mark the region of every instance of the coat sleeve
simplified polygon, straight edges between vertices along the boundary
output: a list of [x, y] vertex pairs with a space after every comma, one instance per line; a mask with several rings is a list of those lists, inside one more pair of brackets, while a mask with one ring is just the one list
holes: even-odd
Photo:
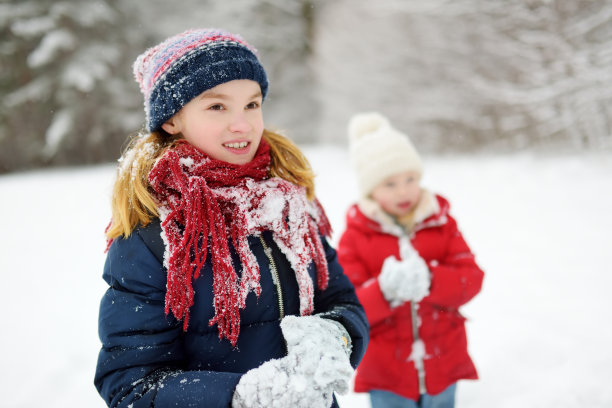
[[317, 290], [315, 294], [315, 313], [324, 318], [328, 318], [337, 321], [343, 325], [351, 337], [352, 349], [350, 360], [353, 367], [356, 368], [365, 353], [369, 339], [369, 325], [362, 306], [355, 292], [355, 288], [344, 273], [342, 268], [338, 262], [336, 251], [331, 247], [325, 238], [322, 238], [328, 264], [329, 276], [328, 286], [324, 291]]
[[99, 334], [102, 344], [98, 360], [94, 382], [100, 394], [105, 400], [109, 407], [153, 407], [160, 408], [181, 406], [204, 407], [230, 407], [233, 392], [242, 374], [226, 372], [202, 371], [185, 371], [182, 324], [165, 312], [166, 273], [160, 262], [148, 248], [139, 235], [134, 233], [127, 239], [117, 239], [110, 248], [105, 264], [103, 277], [109, 286], [101, 301], [99, 317]]
[[372, 275], [368, 270], [362, 256], [362, 252], [357, 243], [361, 240], [360, 234], [355, 234], [352, 229], [347, 228], [339, 242], [339, 247], [338, 256], [341, 264], [346, 274], [355, 287], [357, 295], [364, 308], [370, 326], [373, 327], [382, 322], [393, 314], [391, 307], [383, 295], [377, 278], [378, 274]]
[[458, 228], [456, 222], [452, 217], [448, 216], [448, 221], [445, 233], [448, 237], [446, 254], [442, 259], [428, 262], [432, 276], [430, 294], [422, 300], [437, 306], [451, 308], [457, 308], [471, 300], [481, 290], [484, 274], [477, 264], [474, 256]]

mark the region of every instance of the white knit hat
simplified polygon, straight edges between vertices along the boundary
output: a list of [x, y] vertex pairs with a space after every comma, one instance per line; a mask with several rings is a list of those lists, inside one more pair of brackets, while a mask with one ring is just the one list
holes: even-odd
[[407, 171], [415, 171], [421, 174], [423, 170], [421, 158], [408, 137], [394, 128], [386, 117], [376, 112], [355, 114], [350, 120], [348, 125], [349, 151], [351, 163], [357, 175], [359, 189], [362, 197], [368, 196], [374, 187], [391, 175]]

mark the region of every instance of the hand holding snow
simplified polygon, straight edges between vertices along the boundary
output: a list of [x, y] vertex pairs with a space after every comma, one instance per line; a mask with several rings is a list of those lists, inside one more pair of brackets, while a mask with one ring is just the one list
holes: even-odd
[[330, 320], [316, 316], [286, 316], [281, 323], [281, 328], [287, 344], [289, 356], [294, 355], [298, 356], [300, 363], [299, 371], [312, 377], [312, 379], [319, 388], [330, 388], [329, 393], [335, 391], [342, 395], [349, 391], [349, 384], [353, 371], [349, 361], [350, 353], [348, 353], [342, 337], [348, 335], [345, 330], [340, 328], [338, 324]]
[[333, 391], [343, 394], [349, 391], [349, 384], [353, 371], [342, 338], [344, 332], [332, 322], [315, 316], [286, 316], [281, 323], [281, 328], [287, 344], [288, 355], [283, 358], [268, 361], [243, 375], [234, 394], [232, 404], [233, 408], [270, 407], [317, 408], [327, 408], [331, 406]]
[[406, 238], [400, 240], [400, 252], [402, 259], [398, 260], [393, 256], [387, 257], [383, 264], [381, 272], [378, 278], [381, 290], [386, 300], [394, 307], [398, 306], [407, 301], [413, 301], [418, 302], [428, 295], [430, 283], [430, 273], [426, 263], [419, 255], [417, 251], [412, 247]]

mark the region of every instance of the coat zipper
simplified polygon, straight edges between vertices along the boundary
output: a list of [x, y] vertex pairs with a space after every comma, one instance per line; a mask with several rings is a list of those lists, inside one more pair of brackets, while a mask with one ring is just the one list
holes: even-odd
[[[413, 343], [411, 357], [414, 352], [415, 345], [421, 342], [418, 330], [419, 329], [418, 324], [418, 304], [414, 304], [416, 303], [412, 301], [410, 302], [411, 314], [411, 322], [413, 338]], [[424, 355], [419, 355], [413, 360], [414, 364], [417, 371], [419, 390], [419, 394], [426, 394], [427, 391], [425, 381]], [[402, 234], [402, 236], [398, 239], [405, 239], [410, 241], [410, 236], [406, 234]], [[425, 351], [425, 346], [426, 345], [422, 344], [422, 348], [423, 354]]]
[[[420, 394], [426, 394], [427, 391], [425, 381], [424, 356], [420, 355], [414, 361], [415, 367], [417, 370], [419, 389]], [[414, 302], [410, 302], [412, 322], [413, 340], [413, 350], [415, 344], [420, 341], [418, 330], [418, 321], [417, 306]], [[422, 347], [424, 353], [424, 343]]]
[[271, 249], [265, 242], [265, 241], [261, 235], [259, 237], [265, 253], [269, 260], [270, 265], [270, 269], [272, 276], [272, 278], [277, 290], [278, 301], [279, 307], [280, 317], [279, 321], [283, 319], [285, 315], [284, 308], [284, 304], [279, 274], [277, 269], [276, 264], [273, 258]]

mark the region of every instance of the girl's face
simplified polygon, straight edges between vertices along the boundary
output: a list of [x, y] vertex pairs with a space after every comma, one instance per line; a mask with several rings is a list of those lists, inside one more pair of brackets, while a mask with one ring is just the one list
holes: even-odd
[[371, 197], [381, 206], [383, 210], [395, 217], [400, 217], [406, 215], [413, 209], [420, 199], [421, 193], [421, 189], [419, 184], [420, 178], [419, 173], [412, 171], [408, 171], [395, 174], [385, 179], [372, 190]]
[[180, 134], [191, 144], [206, 153], [212, 158], [234, 164], [242, 165], [251, 161], [255, 155], [261, 140], [264, 128], [263, 118], [261, 106], [262, 102], [262, 96], [259, 84], [251, 80], [234, 80], [214, 87], [204, 92], [182, 107], [180, 111], [161, 126], [165, 131], [173, 135]]

